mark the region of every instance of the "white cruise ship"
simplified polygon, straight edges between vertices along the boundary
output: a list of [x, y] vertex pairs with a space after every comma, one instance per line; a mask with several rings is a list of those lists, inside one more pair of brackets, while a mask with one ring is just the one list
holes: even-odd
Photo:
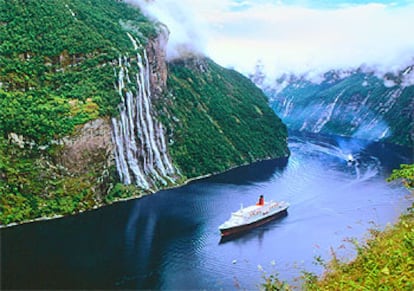
[[263, 196], [260, 196], [259, 202], [255, 205], [248, 206], [237, 211], [232, 213], [230, 219], [225, 222], [218, 227], [220, 231], [222, 236], [227, 236], [235, 234], [249, 230], [260, 225], [262, 225], [286, 213], [289, 206], [289, 203], [283, 201], [279, 202], [270, 201], [268, 202], [264, 202]]

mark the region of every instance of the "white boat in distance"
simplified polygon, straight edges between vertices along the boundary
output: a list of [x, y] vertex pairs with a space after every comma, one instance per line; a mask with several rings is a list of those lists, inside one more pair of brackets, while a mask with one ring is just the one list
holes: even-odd
[[230, 219], [225, 222], [218, 227], [220, 231], [222, 236], [228, 236], [240, 233], [251, 229], [264, 224], [270, 221], [287, 213], [287, 210], [290, 204], [284, 201], [278, 202], [270, 201], [265, 203], [264, 200], [263, 195], [261, 195], [258, 203], [241, 209], [235, 212], [232, 212]]

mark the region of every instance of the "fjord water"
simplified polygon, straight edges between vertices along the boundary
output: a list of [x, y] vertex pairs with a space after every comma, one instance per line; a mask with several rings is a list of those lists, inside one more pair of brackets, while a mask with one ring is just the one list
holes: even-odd
[[[37, 222], [1, 230], [2, 288], [38, 289], [42, 288], [63, 289], [237, 289], [256, 289], [262, 280], [263, 270], [269, 273], [273, 271], [280, 273], [280, 278], [292, 282], [303, 269], [320, 272], [320, 267], [314, 265], [315, 257], [329, 258], [332, 247], [341, 257], [350, 257], [355, 253], [346, 239], [351, 237], [363, 239], [370, 227], [381, 227], [395, 221], [400, 213], [409, 206], [408, 191], [397, 184], [388, 184], [385, 180], [390, 171], [401, 163], [412, 163], [412, 150], [383, 144], [363, 145], [358, 140], [297, 136], [290, 139], [291, 156], [288, 161], [280, 160], [267, 161], [235, 169], [223, 174], [194, 182], [182, 187], [164, 191], [136, 200], [132, 200], [78, 215], [49, 221]], [[266, 199], [285, 200], [291, 204], [288, 215], [231, 240], [221, 241], [218, 228], [241, 203], [246, 206], [255, 202], [261, 193]], [[357, 160], [356, 164], [346, 163], [349, 153]]]

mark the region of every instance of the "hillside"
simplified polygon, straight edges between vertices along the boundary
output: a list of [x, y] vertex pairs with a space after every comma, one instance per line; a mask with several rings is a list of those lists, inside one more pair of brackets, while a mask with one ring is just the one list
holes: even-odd
[[[189, 178], [220, 172], [235, 166], [258, 160], [286, 156], [288, 152], [286, 138], [286, 128], [267, 106], [267, 99], [250, 81], [234, 71], [224, 69], [203, 57], [167, 64], [165, 57], [165, 44], [168, 39], [168, 29], [161, 24], [150, 22], [139, 10], [120, 1], [110, 0], [90, 1], [76, 0], [26, 1], [22, 0], [10, 1], [0, 0], [0, 175], [0, 225], [43, 217], [76, 213], [126, 198], [134, 197], [183, 183]], [[195, 62], [203, 65], [195, 67]]]
[[[287, 125], [289, 129], [319, 133], [342, 135], [369, 140], [380, 140], [407, 146], [413, 147], [414, 143], [413, 129], [414, 125], [414, 98], [414, 86], [406, 83], [405, 78], [412, 76], [413, 68], [409, 67], [397, 75], [387, 74], [384, 79], [377, 77], [374, 73], [364, 72], [360, 70], [343, 72], [339, 71], [330, 71], [325, 74], [322, 82], [314, 83], [303, 77], [289, 76], [280, 79], [273, 85], [263, 87], [271, 101], [272, 107]], [[259, 85], [264, 76], [256, 75], [251, 76]]]
[[179, 166], [186, 175], [192, 177], [202, 175], [207, 172], [212, 173], [221, 172], [231, 167], [273, 157], [287, 156], [289, 154], [286, 144], [287, 128], [272, 111], [264, 94], [251, 82], [235, 71], [222, 68], [209, 59], [189, 59], [184, 61], [175, 61], [169, 65], [170, 73], [168, 81], [168, 86], [170, 93], [168, 100], [172, 99], [173, 107], [167, 106], [169, 115], [175, 117], [169, 127], [174, 134], [174, 142], [171, 146], [171, 154]]

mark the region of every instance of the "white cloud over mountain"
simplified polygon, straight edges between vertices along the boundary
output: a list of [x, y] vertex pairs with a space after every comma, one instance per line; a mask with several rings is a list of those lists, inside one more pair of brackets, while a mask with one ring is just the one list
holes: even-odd
[[279, 1], [191, 0], [174, 1], [168, 0], [145, 1], [141, 0], [128, 0], [138, 3], [152, 15], [168, 26], [171, 32], [169, 54], [172, 58], [180, 53], [178, 48], [183, 47], [203, 52], [222, 65], [232, 67], [244, 73], [251, 72], [259, 58], [263, 63], [267, 74], [275, 77], [285, 73], [302, 74], [306, 72], [316, 75], [331, 69], [349, 69], [363, 65], [367, 68], [375, 68], [378, 72], [395, 71], [413, 63], [414, 53], [414, 39], [411, 35], [414, 24], [414, 5], [400, 5], [396, 2], [389, 4], [370, 3], [362, 4], [344, 4], [331, 8], [283, 4], [287, 1]]

